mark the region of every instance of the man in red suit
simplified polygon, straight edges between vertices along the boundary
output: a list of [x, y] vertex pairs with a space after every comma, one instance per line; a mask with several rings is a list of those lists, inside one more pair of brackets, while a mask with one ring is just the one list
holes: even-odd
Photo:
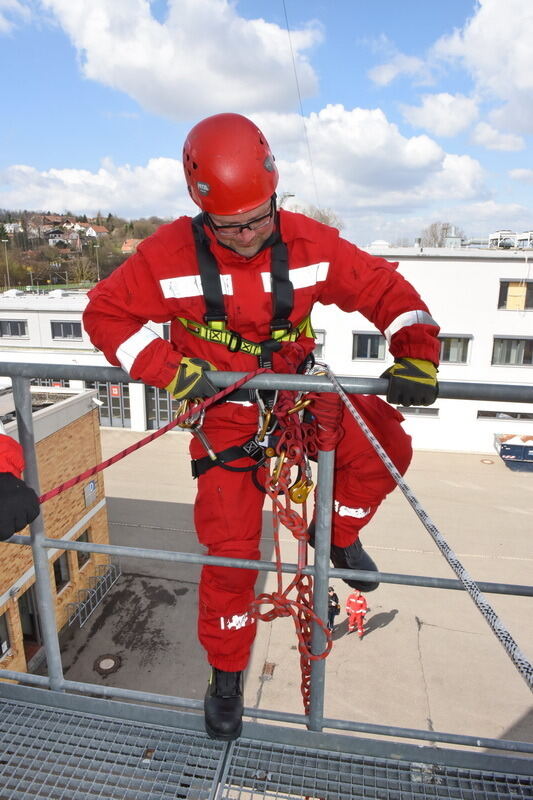
[[365, 631], [364, 626], [364, 619], [368, 609], [367, 602], [361, 591], [357, 590], [349, 595], [346, 604], [346, 612], [348, 616], [348, 633], [354, 632], [357, 626], [358, 635], [359, 639], [362, 639]]
[[[252, 121], [238, 114], [218, 114], [198, 122], [188, 134], [183, 150], [184, 176], [191, 198], [202, 211], [195, 219], [185, 216], [163, 226], [139, 245], [136, 253], [91, 291], [83, 321], [93, 344], [134, 379], [167, 390], [178, 399], [209, 397], [216, 391], [210, 378], [214, 369], [248, 373], [260, 366], [282, 374], [304, 372], [310, 367], [315, 341], [309, 316], [315, 303], [334, 304], [343, 312], [361, 311], [386, 338], [395, 363], [384, 373], [389, 380], [388, 401], [400, 405], [428, 405], [437, 398], [438, 327], [416, 290], [397, 271], [397, 266], [363, 251], [339, 235], [339, 230], [276, 206], [277, 167], [266, 138]], [[265, 475], [259, 465], [257, 433], [265, 406], [274, 406], [271, 394], [241, 389], [208, 409], [203, 424], [204, 444], [195, 436], [190, 444], [194, 476], [199, 479], [194, 518], [198, 537], [210, 555], [258, 560], [264, 493], [258, 488]], [[257, 625], [249, 610], [257, 571], [205, 565], [199, 589], [199, 636], [212, 669], [204, 706], [207, 733], [214, 738], [229, 740], [240, 735], [243, 704], [242, 681]], [[359, 534], [395, 483], [338, 397], [320, 395], [310, 407], [317, 423], [334, 418], [338, 435], [333, 510], [331, 560], [336, 568], [378, 570], [359, 542]], [[410, 437], [403, 432], [401, 414], [379, 398], [362, 396], [352, 399], [402, 474], [411, 459]], [[163, 339], [145, 324], [170, 322], [170, 340]], [[378, 586], [377, 581], [349, 581], [368, 592]], [[206, 453], [205, 438], [209, 441], [214, 459]], [[310, 542], [314, 544], [314, 527], [310, 525]]]

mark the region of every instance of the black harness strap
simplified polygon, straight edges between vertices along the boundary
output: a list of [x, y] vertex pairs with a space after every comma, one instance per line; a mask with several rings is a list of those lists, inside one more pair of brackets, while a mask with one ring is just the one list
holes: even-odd
[[[192, 459], [191, 464], [192, 474], [193, 478], [197, 478], [213, 467], [218, 466], [230, 471], [239, 472], [245, 472], [255, 470], [264, 463], [266, 459], [265, 450], [257, 444], [254, 437], [241, 445], [233, 446], [222, 451], [216, 454], [216, 460], [213, 460], [208, 456], [198, 459]], [[244, 467], [233, 467], [229, 466], [228, 462], [235, 461], [244, 457], [248, 457], [254, 460], [254, 464]]]
[[[227, 321], [227, 317], [223, 295], [219, 270], [216, 260], [211, 251], [208, 238], [203, 227], [203, 213], [193, 219], [192, 226], [202, 287], [206, 308], [204, 320], [207, 324], [212, 321]], [[292, 327], [289, 317], [292, 311], [294, 302], [294, 289], [289, 277], [288, 254], [287, 246], [282, 240], [278, 230], [276, 238], [271, 247], [271, 269], [273, 316], [270, 326], [271, 331], [278, 330], [290, 331]], [[281, 342], [273, 342], [275, 349], [279, 349]], [[265, 342], [271, 343], [270, 339]]]
[[192, 226], [201, 281], [206, 310], [204, 317], [206, 324], [212, 321], [227, 321], [219, 270], [217, 263], [209, 247], [209, 241], [203, 228], [203, 213], [193, 219]]

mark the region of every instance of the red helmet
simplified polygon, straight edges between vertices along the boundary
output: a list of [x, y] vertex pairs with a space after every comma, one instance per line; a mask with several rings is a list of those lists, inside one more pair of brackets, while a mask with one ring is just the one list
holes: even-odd
[[183, 150], [183, 163], [188, 190], [193, 200], [203, 211], [220, 215], [232, 215], [249, 211], [261, 205], [274, 194], [279, 177], [269, 145], [262, 133], [252, 121], [241, 115], [233, 113], [223, 113], [206, 118], [193, 127], [186, 139]]

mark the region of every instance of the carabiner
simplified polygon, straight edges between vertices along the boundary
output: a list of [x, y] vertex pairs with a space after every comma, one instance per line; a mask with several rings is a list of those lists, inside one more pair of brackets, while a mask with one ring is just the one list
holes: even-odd
[[278, 482], [281, 472], [284, 463], [286, 458], [286, 451], [282, 451], [278, 456], [277, 462], [272, 474], [272, 478], [274, 486]]
[[289, 490], [290, 499], [295, 503], [302, 504], [306, 501], [314, 486], [313, 481], [303, 477], [293, 485]]

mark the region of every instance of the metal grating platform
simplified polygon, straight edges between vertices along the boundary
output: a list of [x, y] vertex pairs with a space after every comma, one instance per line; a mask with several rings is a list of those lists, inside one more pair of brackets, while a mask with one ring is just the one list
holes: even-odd
[[[333, 751], [314, 749], [258, 739], [241, 739], [229, 745], [211, 740], [203, 733], [135, 719], [124, 719], [3, 698], [0, 702], [0, 800], [165, 800], [169, 798], [192, 800], [259, 800], [263, 798], [311, 798], [319, 800], [466, 800], [533, 800], [533, 777]], [[283, 738], [291, 735], [290, 729], [274, 729], [270, 732]], [[98, 709], [102, 701], [92, 701]]]
[[63, 800], [75, 798], [79, 800], [109, 800], [119, 798], [141, 800], [174, 798], [209, 798], [213, 788], [218, 782], [225, 748], [222, 744], [191, 732], [76, 713], [18, 703], [3, 702], [0, 707], [0, 800]]
[[529, 777], [515, 776], [411, 762], [365, 757], [340, 753], [313, 752], [297, 747], [270, 745], [264, 743], [240, 741], [234, 748], [224, 780], [224, 791], [221, 797], [236, 800], [259, 800], [263, 798], [308, 798], [312, 800], [356, 800], [364, 798], [384, 800], [444, 800], [450, 799], [471, 800], [530, 800], [533, 796], [533, 779]]

